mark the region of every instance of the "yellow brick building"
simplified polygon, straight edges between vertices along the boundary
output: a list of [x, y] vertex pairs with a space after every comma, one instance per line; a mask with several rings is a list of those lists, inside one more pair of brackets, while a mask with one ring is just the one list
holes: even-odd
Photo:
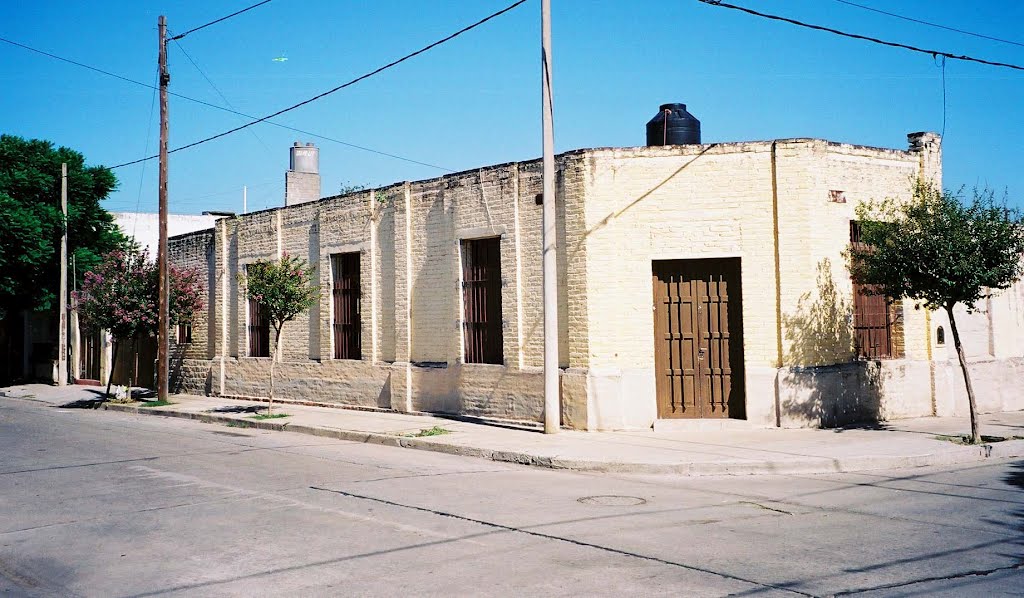
[[[557, 156], [557, 222], [562, 424], [579, 430], [642, 429], [680, 419], [737, 419], [753, 426], [831, 426], [853, 421], [963, 412], [954, 356], [935, 338], [943, 318], [898, 301], [867, 328], [844, 262], [857, 203], [875, 198], [909, 199], [913, 183], [921, 178], [941, 186], [941, 140], [933, 133], [914, 133], [907, 150], [879, 149], [814, 139], [579, 150]], [[177, 345], [172, 354], [172, 389], [246, 398], [265, 395], [273, 346], [262, 336], [257, 308], [243, 300], [236, 275], [254, 260], [296, 254], [316, 265], [322, 293], [320, 305], [284, 327], [278, 390], [285, 399], [535, 422], [543, 418], [540, 161], [495, 166], [221, 219], [214, 229], [172, 238], [170, 259], [179, 265], [200, 267], [208, 276], [208, 309], [192, 322], [191, 342]], [[990, 310], [965, 320], [975, 368], [984, 373], [982, 409], [1024, 408], [1019, 372], [1024, 368], [1024, 293], [1017, 287], [990, 301]]]

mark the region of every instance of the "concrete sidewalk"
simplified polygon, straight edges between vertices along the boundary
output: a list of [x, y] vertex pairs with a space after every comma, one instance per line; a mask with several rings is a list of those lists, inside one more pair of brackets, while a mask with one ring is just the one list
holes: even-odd
[[[544, 435], [537, 430], [472, 423], [434, 416], [275, 403], [275, 412], [289, 414], [286, 419], [252, 420], [255, 409], [265, 410], [266, 403], [174, 394], [168, 407], [145, 407], [106, 403], [101, 406], [108, 410], [194, 419], [201, 421], [272, 430], [284, 430], [351, 441], [432, 451], [530, 465], [585, 471], [714, 475], [848, 472], [976, 462], [988, 459], [1024, 457], [1024, 412], [982, 415], [982, 435], [1023, 438], [975, 446], [959, 445], [936, 436], [966, 434], [969, 430], [968, 418], [921, 418], [882, 423], [872, 427], [833, 429], [747, 429], [599, 432], [564, 431], [555, 435]], [[0, 389], [0, 395], [37, 401], [59, 406], [78, 400], [95, 400], [102, 390], [94, 387], [56, 387], [44, 385], [29, 385]], [[417, 435], [436, 426], [449, 432], [435, 437]]]

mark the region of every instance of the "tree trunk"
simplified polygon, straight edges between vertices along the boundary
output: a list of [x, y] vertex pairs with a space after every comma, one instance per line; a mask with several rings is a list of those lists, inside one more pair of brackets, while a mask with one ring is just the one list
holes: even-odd
[[971, 428], [971, 444], [979, 444], [981, 440], [978, 423], [976, 401], [965, 355], [961, 342], [956, 324], [952, 305], [948, 305], [946, 309], [950, 323], [950, 327], [955, 347], [963, 374], [965, 382], [969, 405]]
[[268, 415], [272, 415], [272, 403], [274, 395], [275, 381], [275, 374], [276, 364], [279, 360], [281, 348], [280, 342], [281, 332], [281, 327], [277, 326], [275, 329], [275, 345], [270, 372], [270, 384], [268, 404]]
[[110, 366], [110, 372], [108, 378], [108, 382], [107, 386], [104, 400], [109, 399], [110, 395], [110, 390], [116, 364], [116, 360], [118, 353], [120, 342], [114, 341], [111, 361]]

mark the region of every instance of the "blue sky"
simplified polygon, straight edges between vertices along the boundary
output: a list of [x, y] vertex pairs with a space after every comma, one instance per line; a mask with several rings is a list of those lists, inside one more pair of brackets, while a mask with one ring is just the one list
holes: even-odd
[[[689, 0], [552, 0], [556, 150], [644, 144], [644, 125], [664, 102], [684, 102], [702, 122], [704, 142], [809, 137], [903, 149], [908, 131], [944, 131], [945, 185], [985, 185], [1008, 190], [1011, 204], [1024, 208], [1024, 182], [1020, 146], [1024, 138], [1024, 72], [948, 60], [946, 64], [946, 115], [943, 123], [942, 64], [929, 56], [810, 31]], [[530, 0], [517, 9], [420, 57], [276, 119], [285, 125], [455, 170], [540, 156], [539, 0]], [[278, 0], [190, 35], [179, 42], [238, 111], [261, 116], [320, 93], [446, 35], [509, 4], [512, 0], [412, 1]], [[83, 151], [89, 163], [113, 165], [156, 153], [157, 117], [153, 91], [0, 43], [0, 132], [45, 139]], [[343, 182], [373, 185], [434, 177], [445, 171], [367, 152], [264, 124], [171, 156], [169, 193], [172, 212], [241, 211], [241, 186], [249, 185], [249, 210], [281, 205], [289, 145], [297, 139], [320, 146], [324, 196], [334, 193]], [[156, 83], [156, 16], [166, 14], [171, 32], [180, 32], [252, 4], [254, 0], [191, 2], [38, 0], [0, 3], [0, 36], [137, 80]], [[735, 4], [853, 32], [944, 51], [1024, 65], [1024, 46], [990, 41], [898, 20], [831, 0], [733, 0]], [[957, 2], [950, 0], [856, 0], [860, 4], [1024, 44], [1024, 3], [1015, 1]], [[171, 148], [244, 123], [246, 119], [171, 97]], [[119, 188], [105, 204], [112, 211], [156, 211], [157, 163], [118, 168]], [[169, 47], [172, 91], [221, 105], [226, 103], [173, 43]]]

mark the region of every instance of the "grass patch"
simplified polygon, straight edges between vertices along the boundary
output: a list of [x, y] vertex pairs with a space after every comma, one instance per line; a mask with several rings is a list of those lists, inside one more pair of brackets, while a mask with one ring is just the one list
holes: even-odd
[[[960, 445], [971, 445], [971, 439], [970, 435], [939, 435], [934, 437], [936, 439], [951, 442]], [[1024, 437], [1016, 436], [1007, 437], [982, 435], [981, 440], [983, 444], [994, 443], [1009, 440], [1024, 439]]]
[[149, 401], [141, 403], [139, 407], [160, 407], [174, 404], [170, 402], [162, 400], [152, 400], [154, 401]]
[[273, 419], [290, 417], [290, 414], [276, 413], [271, 414], [260, 414], [248, 416], [250, 419], [261, 420]]
[[238, 428], [247, 428], [248, 426], [243, 423], [237, 422], [231, 421], [233, 422], [228, 422], [225, 424], [227, 427]]
[[409, 434], [408, 436], [413, 437], [427, 437], [444, 435], [452, 433], [451, 431], [439, 426], [433, 426], [432, 428], [422, 429], [418, 432]]

